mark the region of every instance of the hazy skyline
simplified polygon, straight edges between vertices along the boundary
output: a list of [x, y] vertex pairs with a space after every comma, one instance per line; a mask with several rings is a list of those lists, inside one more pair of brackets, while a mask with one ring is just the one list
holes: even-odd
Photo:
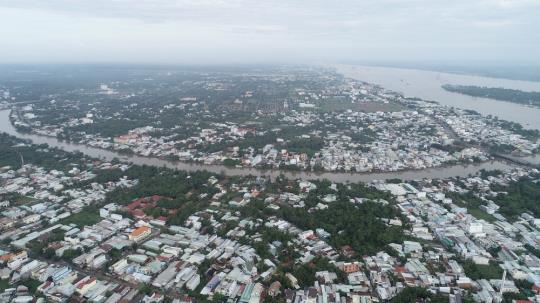
[[482, 61], [497, 61], [522, 63], [539, 63], [540, 31], [540, 0], [458, 0], [454, 1], [410, 0], [327, 1], [313, 0], [298, 1], [196, 0], [104, 0], [82, 1], [56, 0], [0, 0], [0, 63], [46, 62], [119, 62], [166, 63], [239, 63], [381, 61], [439, 61], [443, 62]]

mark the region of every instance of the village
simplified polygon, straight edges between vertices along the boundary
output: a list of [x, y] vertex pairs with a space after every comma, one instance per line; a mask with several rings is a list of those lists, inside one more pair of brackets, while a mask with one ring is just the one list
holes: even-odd
[[[494, 154], [506, 154], [525, 156], [536, 154], [539, 149], [539, 133], [497, 118], [441, 105], [434, 102], [404, 97], [397, 93], [384, 90], [378, 86], [338, 76], [329, 71], [307, 72], [300, 69], [293, 80], [282, 82], [283, 78], [278, 74], [268, 73], [256, 78], [245, 75], [236, 75], [254, 87], [263, 86], [261, 90], [246, 90], [232, 78], [225, 77], [214, 80], [217, 76], [197, 82], [185, 81], [181, 86], [169, 88], [178, 91], [179, 98], [162, 98], [153, 103], [151, 91], [137, 92], [128, 84], [102, 84], [99, 88], [86, 92], [99, 100], [86, 105], [77, 100], [87, 95], [64, 96], [60, 94], [35, 103], [13, 108], [10, 119], [19, 130], [119, 152], [128, 156], [133, 154], [142, 156], [212, 165], [335, 172], [388, 172], [439, 167], [459, 163], [484, 162], [493, 159]], [[201, 90], [206, 93], [182, 96], [182, 90]], [[310, 85], [296, 86], [296, 81], [307, 81]], [[267, 95], [270, 88], [275, 90], [272, 95]]]
[[[243, 302], [271, 302], [275, 300], [289, 302], [402, 302], [407, 295], [440, 298], [452, 302], [502, 302], [511, 298], [528, 298], [540, 302], [540, 247], [538, 243], [540, 219], [536, 208], [515, 211], [502, 204], [498, 191], [508, 191], [517, 182], [538, 183], [539, 170], [517, 166], [507, 171], [484, 172], [471, 177], [409, 182], [376, 181], [364, 186], [302, 180], [266, 180], [262, 178], [228, 178], [207, 173], [199, 173], [180, 178], [175, 184], [200, 184], [185, 188], [187, 200], [197, 201], [192, 212], [184, 206], [168, 208], [180, 198], [157, 194], [161, 189], [145, 180], [132, 179], [131, 174], [143, 175], [136, 166], [92, 160], [85, 166], [68, 164], [64, 169], [48, 169], [27, 163], [17, 169], [7, 166], [0, 168], [2, 232], [0, 280], [2, 284], [1, 302], [186, 302], [212, 301]], [[353, 240], [359, 231], [349, 235], [334, 222], [310, 222], [310, 217], [323, 219], [327, 215], [347, 216], [343, 208], [361, 212], [373, 210], [379, 215], [367, 218], [351, 217], [355, 220], [371, 220], [389, 240]], [[125, 200], [132, 193], [147, 192], [146, 185], [157, 193]], [[182, 173], [163, 170], [160, 177], [169, 180]]]

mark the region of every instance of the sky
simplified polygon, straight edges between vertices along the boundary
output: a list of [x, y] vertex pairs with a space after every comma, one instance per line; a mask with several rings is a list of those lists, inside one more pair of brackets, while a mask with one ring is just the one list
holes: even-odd
[[0, 63], [55, 63], [96, 62], [202, 64], [241, 63], [313, 63], [360, 62], [499, 62], [540, 63], [540, 0], [257, 0], [0, 0]]

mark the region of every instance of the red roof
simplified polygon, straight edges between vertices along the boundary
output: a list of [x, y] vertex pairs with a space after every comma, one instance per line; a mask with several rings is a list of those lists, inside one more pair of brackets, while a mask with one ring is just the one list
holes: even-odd
[[193, 300], [193, 298], [188, 296], [184, 296], [182, 299], [182, 302], [192, 302]]
[[144, 212], [143, 211], [139, 209], [136, 209], [131, 212], [133, 216], [134, 216], [138, 218], [144, 218], [145, 216]]
[[159, 255], [155, 257], [157, 258], [156, 259], [163, 262], [170, 260], [170, 258], [165, 256]]
[[140, 207], [140, 206], [143, 201], [142, 199], [138, 199], [134, 201], [126, 206], [128, 209], [133, 210], [139, 207]]
[[130, 235], [133, 237], [137, 237], [151, 230], [150, 229], [150, 228], [146, 226], [141, 226], [133, 231]]
[[75, 285], [76, 288], [80, 289], [86, 285], [93, 283], [96, 279], [95, 277], [91, 277], [91, 278], [85, 280], [84, 278]]

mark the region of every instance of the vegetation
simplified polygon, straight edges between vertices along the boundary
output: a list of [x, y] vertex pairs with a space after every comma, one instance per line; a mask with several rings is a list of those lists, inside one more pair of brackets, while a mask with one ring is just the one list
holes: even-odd
[[82, 164], [84, 157], [81, 153], [69, 153], [58, 149], [52, 148], [45, 144], [39, 145], [34, 145], [28, 144], [23, 141], [5, 133], [0, 133], [0, 156], [0, 167], [6, 166], [10, 166], [15, 169], [19, 169], [23, 161], [25, 163], [29, 163], [49, 169], [64, 170], [73, 166]]
[[107, 194], [105, 203], [113, 202], [121, 204], [130, 204], [134, 199], [156, 195], [164, 197], [156, 203], [156, 207], [145, 210], [145, 213], [154, 217], [161, 216], [167, 216], [169, 224], [176, 225], [183, 224], [187, 217], [195, 212], [203, 209], [209, 205], [209, 200], [218, 189], [208, 186], [208, 177], [215, 175], [208, 172], [201, 171], [195, 172], [188, 172], [148, 166], [133, 166], [125, 172], [115, 171], [106, 171], [99, 177], [105, 180], [109, 179], [113, 180], [119, 177], [118, 175], [124, 175], [131, 179], [138, 179], [139, 183], [135, 186], [131, 188], [119, 188]]
[[540, 131], [537, 129], [526, 129], [520, 124], [515, 122], [498, 119], [495, 116], [495, 118], [487, 120], [488, 124], [495, 125], [512, 132], [520, 135], [529, 140], [535, 141], [540, 138]]
[[327, 271], [336, 273], [338, 276], [338, 282], [346, 282], [346, 274], [340, 270], [334, 265], [330, 263], [326, 258], [317, 257], [309, 263], [297, 265], [290, 269], [292, 274], [298, 279], [298, 284], [302, 287], [308, 287], [313, 286], [316, 280], [315, 273], [319, 271]]
[[507, 154], [511, 153], [515, 150], [514, 146], [507, 144], [497, 144], [493, 143], [488, 145], [489, 151], [492, 154]]
[[462, 265], [467, 276], [473, 280], [484, 279], [501, 279], [503, 272], [501, 268], [498, 264], [490, 262], [489, 265], [480, 265], [476, 264], [470, 260], [465, 260]]
[[7, 280], [0, 279], [0, 292], [2, 292], [6, 289], [10, 288], [12, 286], [8, 283], [10, 282]]
[[466, 207], [468, 212], [476, 218], [485, 220], [489, 222], [494, 222], [495, 218], [491, 215], [480, 209], [480, 206], [486, 204], [483, 200], [475, 196], [471, 191], [465, 194], [460, 194], [452, 192], [446, 193], [447, 197], [451, 198], [455, 204], [461, 207]]
[[540, 258], [540, 250], [534, 247], [529, 244], [525, 244], [524, 247], [532, 254], [538, 258]]
[[[284, 205], [277, 211], [269, 214], [275, 214], [292, 223], [304, 230], [321, 228], [330, 233], [329, 243], [338, 250], [344, 246], [349, 245], [359, 254], [372, 253], [384, 248], [389, 243], [403, 241], [403, 226], [390, 226], [384, 223], [384, 219], [400, 218], [405, 224], [406, 220], [394, 206], [393, 198], [390, 193], [379, 191], [361, 184], [338, 184], [335, 190], [330, 188], [331, 182], [326, 180], [316, 182], [317, 189], [310, 191], [304, 201], [307, 208], [296, 208]], [[321, 202], [321, 197], [330, 194], [336, 196], [336, 201], [328, 204], [328, 208], [321, 210], [309, 209]], [[273, 187], [282, 188], [289, 186], [286, 180], [278, 178], [276, 182], [268, 185], [270, 192], [274, 191]], [[242, 215], [260, 216], [261, 212], [266, 212], [263, 204], [260, 209], [251, 209], [249, 213], [243, 211]], [[349, 201], [355, 198], [361, 198], [365, 201], [360, 204], [354, 204]], [[248, 207], [254, 207], [251, 202]], [[299, 189], [294, 187], [293, 191]]]
[[63, 252], [62, 258], [67, 261], [70, 261], [79, 256], [82, 255], [83, 251], [81, 248], [76, 248], [78, 249], [68, 249]]
[[148, 284], [143, 283], [139, 286], [138, 290], [142, 293], [146, 295], [149, 295], [153, 293], [154, 291], [154, 289]]
[[302, 138], [296, 138], [287, 143], [285, 146], [289, 151], [296, 152], [303, 152], [307, 154], [311, 157], [317, 152], [318, 152], [323, 148], [324, 144], [324, 140], [318, 137], [306, 138], [308, 139]]
[[455, 85], [451, 85], [447, 84], [442, 86], [442, 88], [448, 91], [467, 95], [475, 97], [479, 97], [492, 99], [511, 102], [521, 104], [537, 106], [540, 106], [540, 92], [528, 92], [519, 90], [500, 88], [481, 87], [477, 86]]
[[288, 207], [282, 207], [279, 214], [286, 220], [291, 222], [302, 229], [311, 229], [322, 228], [331, 234], [330, 242], [334, 247], [340, 248], [349, 244], [358, 254], [372, 253], [383, 248], [390, 243], [403, 241], [402, 227], [392, 226], [388, 226], [379, 218], [394, 218], [400, 215], [393, 208], [384, 206], [373, 202], [366, 202], [359, 206], [355, 206], [349, 202], [334, 202], [326, 209], [318, 211], [312, 214], [308, 213], [305, 209]]
[[233, 167], [237, 165], [240, 165], [241, 164], [240, 160], [232, 159], [228, 158], [224, 160], [223, 163], [226, 166]]
[[436, 295], [430, 292], [426, 289], [421, 287], [406, 287], [406, 288], [389, 301], [392, 303], [403, 303], [420, 302], [443, 303], [448, 302], [448, 296], [440, 294]]
[[72, 224], [76, 224], [79, 228], [97, 223], [102, 220], [99, 214], [99, 208], [96, 206], [87, 206], [77, 213], [75, 213], [68, 217], [61, 220], [59, 223], [67, 225]]
[[528, 296], [522, 293], [504, 293], [503, 296], [503, 303], [512, 303], [517, 301], [515, 300], [524, 300], [528, 301]]
[[31, 294], [34, 294], [39, 286], [39, 285], [43, 283], [38, 280], [30, 278], [25, 279], [21, 280], [19, 284], [26, 286]]
[[540, 184], [531, 180], [520, 180], [515, 182], [511, 182], [508, 186], [495, 185], [491, 186], [494, 191], [501, 192], [493, 200], [496, 204], [500, 206], [499, 212], [504, 215], [511, 217], [516, 217], [526, 212], [530, 212], [536, 217], [540, 216], [540, 204], [537, 202], [540, 201]]

